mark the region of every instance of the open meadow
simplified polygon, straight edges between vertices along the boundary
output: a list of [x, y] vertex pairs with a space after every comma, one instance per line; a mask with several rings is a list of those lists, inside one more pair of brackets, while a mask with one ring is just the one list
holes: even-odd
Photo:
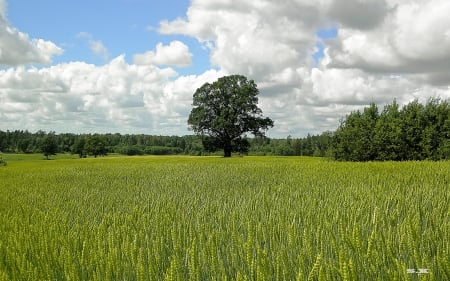
[[42, 156], [25, 158], [6, 155], [8, 165], [0, 168], [0, 280], [439, 280], [450, 280], [450, 162], [356, 163], [333, 162], [318, 158], [284, 157], [250, 157], [225, 159], [220, 157], [110, 157], [93, 159], [62, 159], [43, 161]]

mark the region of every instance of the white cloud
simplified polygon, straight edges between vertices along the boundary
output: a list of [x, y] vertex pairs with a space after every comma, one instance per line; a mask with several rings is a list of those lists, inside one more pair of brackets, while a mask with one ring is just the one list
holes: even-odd
[[0, 0], [0, 18], [6, 19], [6, 7], [7, 5], [6, 0]]
[[107, 49], [103, 44], [101, 41], [93, 41], [89, 43], [92, 51], [96, 54], [106, 59], [109, 57], [109, 53]]
[[342, 118], [352, 111], [363, 108], [373, 102], [379, 105], [380, 111], [384, 104], [391, 103], [395, 98], [401, 106], [415, 99], [425, 102], [428, 97], [435, 97], [450, 98], [450, 87], [436, 87], [427, 84], [419, 83], [414, 79], [407, 77], [388, 75], [370, 74], [358, 69], [320, 69], [314, 68], [308, 73], [303, 73], [302, 83], [295, 86], [288, 87], [269, 96], [265, 94], [265, 88], [261, 87], [262, 93], [260, 104], [263, 112], [275, 120], [275, 128], [270, 131], [268, 135], [285, 137], [289, 135], [296, 136], [304, 136], [309, 133], [318, 134], [327, 130], [335, 130]]
[[[133, 56], [133, 64], [127, 63], [122, 55], [101, 66], [77, 62], [38, 69], [20, 67], [0, 70], [0, 128], [10, 128], [12, 123], [21, 128], [69, 131], [141, 132], [159, 134], [187, 134], [187, 120], [191, 107], [193, 92], [205, 82], [211, 82], [224, 75], [238, 73], [256, 81], [261, 92], [260, 105], [265, 115], [275, 120], [275, 127], [268, 132], [270, 136], [284, 137], [288, 135], [299, 136], [336, 129], [341, 118], [351, 111], [375, 102], [381, 106], [395, 99], [402, 105], [416, 98], [422, 101], [431, 96], [450, 98], [450, 3], [446, 0], [319, 0], [243, 1], [231, 0], [193, 0], [185, 18], [160, 22], [159, 33], [170, 35], [181, 34], [195, 38], [210, 51], [210, 62], [218, 69], [191, 76], [180, 76], [171, 68], [161, 66], [185, 67], [191, 65], [193, 56], [185, 43], [174, 41], [168, 45], [158, 44], [154, 50]], [[4, 30], [12, 30], [11, 37], [23, 43], [34, 44], [41, 54], [52, 54], [52, 46], [49, 42], [30, 39], [26, 35], [3, 24]], [[338, 36], [333, 39], [322, 40], [316, 36], [317, 30], [336, 25]], [[12, 56], [20, 43], [6, 45], [0, 40], [0, 49], [17, 65], [18, 56]], [[325, 57], [316, 65], [312, 56], [317, 50], [318, 41], [325, 46]], [[101, 42], [93, 40], [92, 49], [98, 54], [107, 53]]]
[[183, 43], [179, 41], [173, 41], [168, 45], [166, 46], [161, 43], [157, 44], [156, 51], [149, 51], [143, 54], [138, 54], [134, 55], [134, 63], [140, 65], [162, 65], [182, 67], [186, 67], [192, 65], [192, 55], [189, 50], [189, 47]]
[[206, 82], [211, 82], [224, 74], [216, 71], [208, 71], [198, 76], [189, 76], [177, 78], [177, 74], [172, 68], [160, 68], [150, 65], [136, 65], [126, 63], [124, 56], [119, 56], [103, 66], [97, 66], [80, 62], [73, 62], [40, 69], [19, 67], [0, 71], [0, 110], [2, 117], [0, 121], [0, 128], [9, 128], [10, 124], [20, 124], [30, 130], [55, 130], [59, 132], [87, 132], [91, 131], [118, 132], [138, 132], [158, 134], [179, 134], [188, 133], [186, 115], [191, 106], [194, 89]]
[[211, 47], [211, 62], [230, 73], [239, 73], [255, 77], [267, 77], [274, 72], [280, 72], [287, 68], [296, 68], [301, 64], [313, 64], [311, 56], [315, 51], [316, 40], [314, 25], [320, 21], [319, 6], [309, 1], [283, 1], [279, 2], [267, 1], [248, 2], [228, 1], [217, 1], [195, 0], [187, 12], [187, 20], [179, 19], [172, 22], [162, 21], [159, 31], [164, 34], [183, 34], [195, 37], [207, 46]]
[[368, 29], [372, 29], [382, 23], [388, 11], [386, 0], [342, 0], [336, 1], [336, 0], [331, 3], [328, 13], [330, 17], [345, 26], [351, 28], [366, 30]]
[[358, 30], [344, 27], [339, 30], [339, 36], [334, 42], [330, 42], [328, 51], [330, 62], [329, 67], [358, 68], [370, 72], [414, 74], [423, 74], [430, 77], [429, 82], [433, 81], [433, 74], [441, 78], [443, 73], [450, 74], [450, 38], [444, 35], [450, 32], [450, 2], [443, 0], [421, 1], [396, 1], [392, 0], [388, 9], [385, 14], [383, 23], [370, 30]]
[[46, 64], [50, 63], [53, 56], [58, 55], [62, 53], [62, 49], [57, 46], [52, 42], [41, 39], [30, 39], [28, 35], [10, 26], [6, 18], [6, 0], [0, 0], [0, 66], [10, 66], [32, 64], [36, 63], [41, 64]]
[[446, 35], [450, 30], [450, 2], [445, 0], [433, 0], [420, 3], [411, 3], [399, 6], [398, 7], [393, 19], [393, 25], [395, 28], [390, 35], [391, 35], [394, 45], [398, 50], [406, 59], [415, 60], [443, 60], [441, 59], [449, 60], [450, 56], [450, 38]]
[[[261, 90], [261, 106], [265, 114], [274, 117], [276, 125], [272, 131], [276, 134], [285, 133], [305, 132], [306, 127], [311, 133], [336, 128], [339, 119], [352, 110], [363, 107], [373, 101], [380, 104], [389, 103], [395, 98], [400, 102], [408, 102], [412, 99], [438, 95], [444, 98], [450, 96], [449, 88], [450, 50], [448, 43], [450, 31], [450, 3], [445, 0], [419, 1], [386, 0], [380, 1], [371, 0], [275, 1], [239, 2], [231, 0], [193, 0], [184, 20], [180, 18], [171, 22], [161, 21], [159, 31], [164, 34], [182, 34], [194, 37], [211, 49], [211, 62], [228, 73], [240, 73], [256, 80]], [[311, 56], [316, 52], [316, 44], [321, 39], [314, 36], [318, 30], [335, 25], [338, 29], [338, 38], [323, 41], [326, 56], [316, 69]]]
[[76, 36], [80, 38], [86, 39], [92, 52], [106, 61], [109, 57], [109, 52], [108, 50], [100, 40], [95, 40], [92, 35], [86, 32], [81, 32]]

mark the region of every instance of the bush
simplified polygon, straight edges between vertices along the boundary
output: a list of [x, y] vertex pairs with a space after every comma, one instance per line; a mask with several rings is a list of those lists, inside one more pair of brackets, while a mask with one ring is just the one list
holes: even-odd
[[121, 146], [115, 147], [114, 151], [117, 153], [124, 155], [132, 156], [137, 155], [145, 155], [143, 154], [152, 155], [174, 155], [183, 153], [182, 149], [178, 147], [155, 146], [150, 146], [146, 147], [137, 145], [130, 145], [128, 146]]
[[173, 155], [180, 154], [184, 151], [180, 148], [178, 147], [174, 147], [156, 146], [150, 146], [145, 149], [145, 154], [154, 155]]
[[115, 148], [115, 152], [121, 154], [130, 156], [139, 155], [143, 155], [144, 153], [142, 146], [132, 145], [130, 146], [123, 146], [117, 147]]
[[3, 158], [0, 154], [0, 166], [7, 166], [7, 161], [4, 159]]

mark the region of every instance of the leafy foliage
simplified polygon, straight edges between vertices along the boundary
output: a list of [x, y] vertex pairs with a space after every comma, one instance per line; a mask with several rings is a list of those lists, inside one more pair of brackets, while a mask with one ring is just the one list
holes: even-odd
[[246, 133], [251, 133], [255, 136], [259, 137], [263, 137], [268, 129], [273, 126], [273, 121], [269, 118], [262, 117], [262, 111], [257, 105], [259, 91], [254, 81], [247, 78], [241, 75], [233, 75], [222, 77], [212, 84], [206, 83], [195, 91], [193, 98], [193, 108], [189, 116], [188, 123], [194, 131], [196, 133], [202, 136], [208, 136], [203, 138], [203, 144], [207, 150], [212, 151], [223, 149], [225, 158], [231, 156], [232, 151], [244, 152], [248, 150], [248, 142], [244, 141]]
[[71, 152], [74, 154], [78, 154], [80, 158], [82, 158], [86, 156], [86, 150], [85, 148], [86, 144], [86, 140], [84, 137], [81, 137], [77, 138], [71, 148]]
[[100, 136], [99, 135], [95, 135], [93, 136], [88, 138], [84, 146], [84, 149], [87, 154], [95, 157], [100, 156], [105, 156], [107, 153], [107, 144], [105, 140]]
[[55, 134], [51, 132], [42, 139], [40, 147], [40, 149], [48, 161], [49, 157], [49, 156], [54, 155], [58, 152], [58, 146], [55, 138]]
[[382, 112], [378, 113], [376, 105], [372, 104], [362, 112], [358, 111], [350, 113], [341, 123], [334, 135], [332, 145], [332, 153], [334, 158], [338, 160], [351, 161], [395, 160], [422, 160], [426, 159], [435, 160], [450, 159], [450, 106], [449, 101], [432, 98], [424, 106], [416, 100], [406, 105], [400, 109], [396, 101], [385, 106]]
[[0, 166], [7, 166], [7, 162], [0, 153]]
[[[189, 155], [208, 155], [215, 154], [215, 149], [209, 149], [207, 145], [203, 146], [208, 137], [204, 136], [202, 142], [202, 137], [194, 135], [176, 136], [136, 135], [106, 134], [96, 135], [100, 137], [106, 142], [107, 153], [117, 153], [125, 155], [172, 155], [176, 154]], [[325, 132], [319, 135], [308, 135], [303, 138], [293, 138], [289, 136], [285, 139], [279, 139], [263, 137], [249, 138], [241, 138], [240, 146], [237, 146], [236, 152], [245, 153], [253, 155], [308, 156], [326, 156], [329, 149], [333, 132]], [[1, 151], [9, 153], [40, 153], [39, 145], [41, 140], [47, 133], [40, 131], [35, 133], [31, 133], [27, 131], [0, 131], [0, 143], [4, 144]], [[79, 135], [64, 133], [54, 135], [56, 141], [58, 145], [58, 153], [69, 153], [76, 154], [82, 158], [86, 157], [85, 145], [86, 139], [93, 136], [89, 134], [83, 134]], [[26, 151], [22, 150], [19, 143], [28, 143]]]

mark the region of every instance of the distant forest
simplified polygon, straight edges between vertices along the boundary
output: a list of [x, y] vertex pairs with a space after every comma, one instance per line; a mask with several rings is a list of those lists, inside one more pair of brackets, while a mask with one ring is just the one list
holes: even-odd
[[[27, 131], [16, 130], [14, 131], [0, 131], [0, 152], [7, 153], [43, 153], [43, 145], [51, 137], [56, 146], [56, 153], [68, 153], [77, 154], [81, 156], [86, 155], [94, 156], [110, 153], [115, 153], [129, 155], [212, 155], [203, 148], [201, 137], [195, 135], [179, 136], [162, 136], [139, 134], [73, 134], [69, 133], [57, 134], [50, 132], [39, 131], [34, 133]], [[290, 137], [283, 139], [257, 138], [249, 138], [250, 147], [248, 155], [311, 156], [325, 156], [330, 144], [332, 134], [327, 132], [320, 135], [308, 135], [307, 137], [295, 139]], [[94, 139], [99, 143], [104, 144], [104, 148], [97, 154], [88, 153], [93, 150], [88, 148], [90, 141]], [[223, 155], [219, 151], [216, 155]]]
[[[319, 135], [309, 135], [303, 138], [293, 138], [289, 136], [285, 139], [257, 138], [248, 138], [250, 145], [247, 155], [298, 156], [308, 156], [327, 157], [341, 161], [388, 161], [423, 160], [450, 160], [450, 101], [433, 98], [428, 100], [426, 104], [421, 104], [416, 100], [400, 108], [395, 100], [380, 111], [374, 103], [360, 111], [354, 111], [341, 120], [339, 127], [333, 132], [325, 132]], [[178, 136], [161, 136], [138, 134], [56, 134], [52, 132], [39, 131], [34, 133], [17, 130], [15, 131], [0, 131], [0, 152], [7, 153], [43, 153], [49, 143], [54, 147], [54, 153], [68, 153], [77, 154], [81, 157], [104, 155], [108, 153], [115, 153], [127, 155], [215, 155], [208, 152], [203, 147], [201, 137], [196, 135]], [[223, 155], [220, 151], [216, 155]]]

